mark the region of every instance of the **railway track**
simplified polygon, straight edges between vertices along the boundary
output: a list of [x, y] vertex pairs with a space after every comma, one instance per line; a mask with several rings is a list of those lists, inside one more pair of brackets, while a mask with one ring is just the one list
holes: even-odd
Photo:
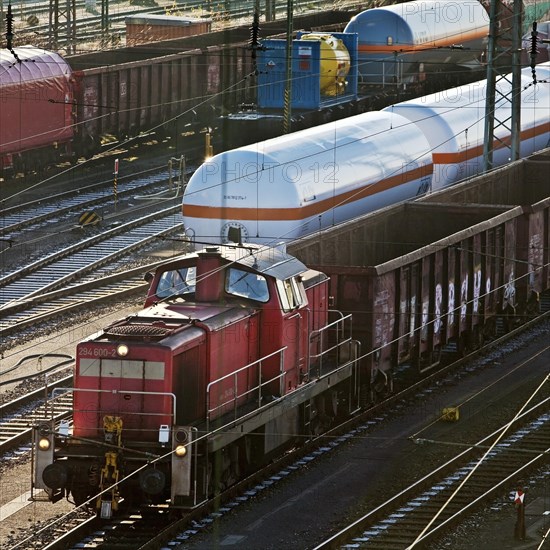
[[[361, 549], [393, 550], [397, 548], [411, 548], [432, 541], [482, 503], [490, 501], [498, 491], [505, 492], [505, 487], [526, 476], [528, 471], [540, 465], [550, 451], [550, 415], [547, 411], [550, 399], [546, 398], [516, 419], [524, 424], [512, 434], [496, 444], [492, 444], [493, 439], [509, 429], [510, 423], [465, 450], [443, 466], [437, 469], [315, 548], [317, 550], [356, 548]], [[472, 459], [471, 455], [487, 450], [482, 456]], [[526, 422], [535, 413], [539, 415], [533, 420]]]
[[17, 335], [21, 330], [49, 320], [61, 314], [65, 314], [108, 301], [118, 301], [135, 294], [142, 298], [149, 285], [143, 279], [143, 273], [154, 269], [159, 262], [155, 262], [87, 282], [74, 285], [68, 288], [38, 295], [20, 302], [15, 305], [0, 312], [0, 330], [6, 339], [13, 335]]
[[[47, 546], [47, 550], [78, 549], [85, 544], [93, 548], [109, 548], [151, 550], [162, 547], [180, 547], [218, 519], [306, 465], [310, 464], [318, 457], [330, 451], [360, 431], [361, 427], [352, 433], [346, 434], [326, 445], [287, 464], [278, 463], [274, 471], [273, 466], [254, 476], [254, 486], [250, 487], [250, 479], [246, 485], [221, 497], [225, 500], [215, 511], [203, 510], [201, 515], [198, 510], [176, 522], [170, 520], [168, 510], [158, 509], [148, 513], [135, 510], [105, 525], [98, 525], [97, 518], [92, 518], [86, 523], [81, 523], [59, 540]], [[525, 475], [539, 464], [550, 449], [550, 416], [546, 411], [531, 422], [524, 423], [537, 410], [547, 408], [547, 399], [517, 420], [519, 424], [526, 423], [502, 442], [470, 479], [468, 488], [434, 527], [432, 535], [438, 533], [455, 520], [470, 512], [472, 507], [493, 498], [497, 490], [505, 491], [501, 486], [511, 478]], [[415, 534], [428, 524], [454, 489], [475, 467], [476, 462], [472, 461], [444, 478], [416, 497], [398, 508], [386, 518], [380, 520], [361, 535], [341, 544], [334, 545], [332, 539], [315, 549], [336, 548], [349, 549], [374, 548], [384, 550], [407, 548], [415, 539]], [[157, 533], [163, 530], [175, 532], [171, 535]], [[495, 433], [477, 444], [482, 445]], [[419, 484], [429, 481], [427, 475]], [[87, 533], [83, 541], [82, 537], [83, 531]], [[504, 425], [497, 433], [508, 427]], [[427, 542], [427, 535], [421, 542]], [[309, 547], [306, 540], [303, 547]], [[520, 446], [523, 452], [517, 452]], [[152, 523], [157, 529], [151, 529]]]
[[[251, 21], [255, 3], [243, 0], [232, 0], [226, 4], [200, 1], [163, 3], [157, 2], [153, 5], [142, 7], [121, 2], [111, 5], [110, 11], [107, 15], [108, 23], [103, 22], [100, 1], [94, 11], [87, 11], [85, 0], [76, 0], [75, 4], [76, 16], [74, 38], [69, 40], [66, 26], [58, 30], [58, 47], [74, 49], [75, 45], [90, 42], [114, 34], [120, 37], [125, 36], [125, 20], [128, 15], [155, 14], [168, 14], [191, 17], [210, 17], [214, 24], [227, 25], [236, 24], [242, 20]], [[52, 41], [49, 20], [50, 4], [46, 2], [18, 4], [13, 9], [15, 20], [25, 20], [28, 24], [24, 30], [39, 36], [46, 36]], [[295, 13], [301, 15], [332, 7], [333, 3], [326, 0], [315, 0], [311, 1], [295, 1], [294, 9]], [[285, 2], [274, 2], [272, 19], [285, 19], [287, 7]]]
[[[1, 214], [0, 237], [10, 240], [16, 240], [20, 234], [55, 223], [98, 206], [113, 203], [114, 198], [112, 181], [105, 181], [72, 190], [58, 193], [9, 207], [2, 207]], [[168, 190], [169, 171], [154, 169], [125, 178], [121, 178], [117, 185], [117, 197], [121, 199], [135, 194], [160, 192], [162, 190]], [[175, 171], [175, 178], [180, 175]]]
[[175, 205], [158, 211], [126, 223], [62, 249], [11, 273], [0, 278], [0, 312], [9, 310], [37, 295], [69, 285], [94, 271], [94, 278], [102, 275], [100, 268], [104, 269], [103, 274], [121, 267], [115, 262], [140, 248], [175, 234], [182, 229], [182, 225], [173, 219], [179, 212], [181, 206]]
[[173, 217], [180, 207], [175, 206], [138, 220], [137, 229], [133, 221], [100, 236], [97, 244], [92, 243], [96, 238], [76, 244], [49, 257], [52, 263], [30, 266], [36, 268], [28, 273], [23, 269], [20, 277], [3, 285], [0, 279], [0, 329], [4, 337], [3, 344], [8, 346], [10, 341], [16, 341], [23, 329], [36, 326], [62, 314], [66, 315], [103, 302], [121, 300], [138, 293], [142, 299], [148, 285], [142, 278], [146, 271], [153, 270], [161, 260], [130, 269], [125, 266], [127, 255], [140, 248], [151, 246], [180, 231], [181, 225], [174, 222]]
[[[482, 352], [477, 352], [442, 371], [434, 374], [397, 395], [374, 407], [359, 417], [351, 420], [303, 446], [295, 453], [283, 457], [258, 473], [222, 494], [216, 502], [210, 502], [198, 510], [172, 523], [168, 522], [168, 515], [164, 508], [140, 512], [134, 510], [110, 523], [98, 525], [97, 520], [91, 520], [84, 524], [79, 520], [74, 531], [46, 548], [52, 549], [65, 548], [81, 548], [83, 543], [99, 548], [154, 548], [175, 546], [190, 540], [218, 518], [258, 495], [268, 488], [303, 468], [307, 468], [315, 460], [357, 436], [364, 437], [390, 414], [389, 408], [401, 402], [412, 394], [429, 390], [430, 386], [469, 360]], [[451, 467], [465, 473], [471, 470], [471, 453], [476, 451], [477, 447], [473, 446], [466, 452], [460, 453], [466, 462], [460, 466], [453, 466], [453, 460], [447, 464], [443, 480], [431, 480], [428, 475], [412, 490], [422, 487], [417, 497], [402, 495], [393, 504], [396, 509], [407, 507], [403, 499], [419, 502], [429, 501], [424, 494], [426, 485], [434, 492], [443, 495], [447, 487], [447, 478], [454, 478]], [[536, 428], [543, 430], [538, 440], [533, 439], [533, 449], [546, 449], [550, 435], [545, 426], [550, 426], [547, 410], [548, 398], [540, 406], [545, 409], [544, 415], [532, 425], [526, 424], [501, 444], [490, 457], [498, 460], [513, 442], [527, 444], [527, 435]], [[150, 531], [151, 517], [157, 517], [165, 532], [152, 538]], [[532, 457], [526, 453], [514, 453], [520, 459]], [[491, 345], [498, 346], [505, 342], [504, 338]], [[506, 458], [500, 463], [511, 464], [513, 460]], [[529, 422], [527, 415], [523, 415], [522, 422]], [[395, 516], [389, 519], [388, 525], [395, 521]], [[376, 522], [383, 522], [384, 518], [377, 517]], [[438, 491], [431, 489], [435, 486], [443, 488]], [[487, 492], [487, 486], [481, 488], [482, 493]], [[479, 447], [485, 444], [483, 439], [478, 443]], [[387, 511], [388, 515], [402, 513]], [[482, 477], [489, 479], [486, 470]], [[432, 506], [437, 508], [438, 504], [432, 501]], [[411, 505], [412, 511], [418, 506]], [[519, 329], [512, 334], [521, 333]]]
[[72, 400], [65, 395], [52, 404], [48, 404], [44, 398], [47, 391], [52, 389], [70, 385], [72, 374], [50, 383], [47, 387], [41, 387], [16, 399], [0, 405], [0, 455], [4, 455], [5, 453], [30, 440], [32, 425], [46, 417], [52, 416], [56, 422], [70, 418], [72, 411]]
[[[11, 272], [0, 275], [0, 329], [7, 342], [21, 330], [47, 320], [61, 313], [65, 314], [102, 301], [120, 299], [137, 292], [143, 296], [147, 286], [143, 279], [144, 272], [155, 268], [158, 261], [131, 269], [124, 265], [124, 258], [138, 248], [166, 238], [180, 229], [171, 216], [178, 212], [177, 206], [156, 212], [137, 221], [135, 230], [132, 222], [117, 226], [122, 218], [134, 216], [141, 210], [150, 211], [164, 204], [173, 204], [181, 183], [179, 169], [173, 165], [173, 169], [151, 169], [120, 180], [117, 191], [119, 205], [116, 209], [110, 181], [89, 185], [76, 191], [58, 193], [2, 210], [3, 225], [0, 229], [0, 239], [12, 243], [16, 255], [19, 242], [24, 247], [46, 238], [50, 244], [52, 234], [67, 227], [67, 222], [78, 215], [94, 212], [97, 207], [113, 214], [106, 214], [98, 227], [91, 229], [96, 235], [82, 242], [81, 228], [74, 224], [65, 241], [79, 240], [73, 244]], [[116, 227], [100, 234], [97, 228], [110, 222]], [[5, 249], [3, 253], [10, 260], [2, 262], [2, 267], [15, 264], [8, 255], [13, 251]]]

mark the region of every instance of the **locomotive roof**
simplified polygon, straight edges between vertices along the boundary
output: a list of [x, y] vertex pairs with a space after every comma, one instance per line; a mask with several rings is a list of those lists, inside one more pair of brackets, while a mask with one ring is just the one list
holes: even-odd
[[239, 264], [263, 274], [269, 276], [284, 280], [290, 277], [298, 275], [304, 272], [308, 269], [302, 262], [287, 253], [284, 245], [273, 247], [263, 246], [252, 244], [247, 244], [243, 246], [226, 246], [208, 247], [200, 252], [213, 252], [217, 251], [225, 260]]

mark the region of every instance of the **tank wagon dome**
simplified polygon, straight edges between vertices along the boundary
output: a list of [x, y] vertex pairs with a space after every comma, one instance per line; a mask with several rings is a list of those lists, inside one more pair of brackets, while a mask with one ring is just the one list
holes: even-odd
[[190, 179], [184, 194], [182, 209], [186, 228], [197, 242], [226, 242], [229, 227], [239, 227], [244, 241], [268, 243], [292, 239], [341, 222], [362, 213], [416, 195], [418, 185], [412, 191], [410, 187], [424, 168], [431, 176], [431, 157], [427, 140], [416, 126], [404, 120], [400, 127], [394, 127], [395, 117], [388, 113], [369, 112], [332, 123], [300, 131], [216, 155], [197, 170]]
[[39, 80], [43, 80], [63, 76], [68, 78], [71, 74], [71, 69], [67, 62], [57, 53], [29, 46], [15, 47], [14, 51], [21, 63], [18, 62], [10, 51], [5, 49], [0, 51], [0, 86], [4, 86], [12, 84], [19, 85], [21, 81], [28, 82]]

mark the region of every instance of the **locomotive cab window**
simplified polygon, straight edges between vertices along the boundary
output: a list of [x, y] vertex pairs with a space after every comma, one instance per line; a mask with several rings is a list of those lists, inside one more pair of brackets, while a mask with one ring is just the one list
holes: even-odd
[[160, 298], [165, 298], [176, 295], [195, 292], [196, 278], [196, 269], [194, 266], [163, 272], [160, 278], [156, 290], [156, 296]]
[[262, 302], [267, 302], [269, 298], [268, 286], [266, 278], [258, 274], [233, 268], [229, 268], [227, 272], [225, 289], [228, 294], [230, 294]]
[[284, 311], [290, 311], [306, 303], [307, 301], [303, 285], [296, 277], [292, 277], [283, 281], [279, 280], [277, 282], [277, 286], [282, 307]]

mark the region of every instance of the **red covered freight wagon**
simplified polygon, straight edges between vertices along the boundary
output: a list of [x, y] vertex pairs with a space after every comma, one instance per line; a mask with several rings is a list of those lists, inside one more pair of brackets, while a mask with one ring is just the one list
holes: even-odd
[[70, 66], [58, 54], [30, 46], [14, 48], [15, 55], [6, 49], [0, 51], [0, 154], [2, 171], [26, 171], [44, 166], [70, 153], [74, 130], [73, 125], [73, 94], [71, 80], [72, 72]]

